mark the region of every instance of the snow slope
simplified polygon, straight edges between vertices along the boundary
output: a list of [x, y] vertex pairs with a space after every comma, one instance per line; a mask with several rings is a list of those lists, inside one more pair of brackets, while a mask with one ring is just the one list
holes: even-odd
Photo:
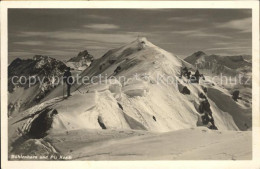
[[252, 159], [252, 154], [251, 139], [246, 138], [251, 136], [251, 132], [242, 133], [242, 132], [227, 132], [214, 131], [204, 128], [197, 128], [195, 129], [185, 129], [167, 133], [159, 134], [158, 133], [141, 136], [136, 136], [115, 141], [109, 141], [104, 144], [95, 145], [90, 147], [84, 147], [86, 153], [81, 154], [76, 150], [69, 155], [75, 157], [79, 160], [149, 160], [213, 160], [229, 160]]
[[138, 130], [84, 130], [74, 130], [56, 133], [49, 133], [49, 135], [42, 139], [29, 139], [23, 142], [23, 148], [17, 148], [14, 152], [17, 154], [23, 153], [24, 155], [41, 152], [41, 154], [57, 157], [57, 160], [64, 160], [61, 158], [66, 158], [70, 160], [248, 160], [252, 159], [252, 132], [224, 131], [218, 131], [210, 130], [204, 127], [199, 128], [193, 128], [163, 133], [157, 133]]

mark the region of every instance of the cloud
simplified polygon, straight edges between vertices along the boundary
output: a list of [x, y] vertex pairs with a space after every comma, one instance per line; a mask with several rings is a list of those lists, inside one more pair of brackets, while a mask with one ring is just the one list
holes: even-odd
[[233, 40], [228, 42], [224, 41], [226, 42], [216, 42], [215, 45], [222, 46], [238, 45], [247, 45], [251, 43], [247, 43], [251, 40], [245, 39], [241, 39], [238, 41], [233, 41]]
[[202, 33], [193, 34], [189, 36], [198, 37], [204, 37], [208, 38], [212, 37], [216, 38], [231, 39], [231, 37], [226, 35], [216, 34], [212, 33], [200, 32]]
[[49, 49], [52, 48], [54, 48], [62, 50], [66, 49], [68, 52], [68, 50], [72, 51], [89, 50], [106, 50], [117, 47], [121, 44], [113, 43], [106, 43], [93, 41], [85, 40], [76, 40], [72, 41], [54, 40], [50, 40], [45, 46], [41, 46], [41, 47]]
[[186, 17], [174, 16], [176, 17], [171, 17], [167, 19], [170, 21], [185, 22], [190, 22], [188, 23], [193, 22], [200, 22], [205, 20], [201, 18], [196, 18]]
[[[46, 44], [35, 47], [31, 47], [26, 50], [31, 52], [30, 56], [37, 54], [42, 54], [50, 56], [59, 58], [62, 60], [67, 59], [72, 56], [75, 56], [78, 52], [86, 49], [90, 52], [96, 57], [100, 57], [107, 51], [110, 49], [119, 47], [125, 43], [129, 43], [137, 38], [137, 32], [128, 32], [111, 34], [105, 33], [92, 33], [84, 31], [56, 31], [54, 32], [21, 32], [16, 36], [24, 39], [28, 38], [32, 39], [39, 39], [43, 40]], [[21, 56], [20, 54], [26, 55], [23, 53], [12, 53], [12, 56]]]
[[47, 43], [47, 47], [48, 46], [59, 48], [66, 48], [67, 50], [70, 49], [76, 49], [83, 48], [81, 49], [88, 48], [88, 45], [96, 45], [99, 43], [97, 42], [88, 41], [82, 40], [68, 41], [60, 40], [51, 40]]
[[85, 17], [95, 19], [106, 20], [111, 18], [107, 16], [105, 16], [97, 15], [91, 14], [93, 15], [88, 15]]
[[173, 43], [169, 42], [168, 43], [166, 42], [157, 42], [157, 44], [170, 45], [177, 44], [175, 43], [171, 42]]
[[34, 55], [38, 54], [50, 56], [52, 57], [61, 56], [64, 58], [70, 57], [75, 55], [76, 54], [75, 51], [73, 51], [65, 49], [61, 50], [57, 49], [31, 49], [32, 53], [36, 54]]
[[184, 35], [182, 34], [190, 35], [195, 34], [201, 32], [200, 30], [177, 30], [179, 31], [175, 30], [177, 31], [172, 31], [169, 33], [176, 34], [181, 34]]
[[42, 45], [45, 44], [41, 41], [26, 41], [22, 42], [13, 42], [13, 44], [23, 45], [34, 46]]
[[117, 43], [119, 44], [126, 43], [135, 39], [136, 39], [137, 35], [137, 34], [133, 32], [117, 33], [114, 34], [110, 33], [92, 33], [80, 32], [60, 31], [56, 31], [54, 32], [22, 32], [18, 35], [16, 36], [25, 37], [34, 37], [42, 38], [42, 37], [46, 38], [64, 40], [84, 40], [100, 42], [107, 43]]
[[204, 51], [208, 51], [219, 50], [231, 50], [244, 49], [251, 49], [251, 47], [246, 47], [242, 46], [244, 47], [228, 47], [214, 48], [204, 49]]
[[83, 27], [92, 29], [97, 30], [106, 30], [109, 29], [107, 30], [115, 29], [119, 29], [119, 26], [112, 24], [91, 24], [87, 25], [84, 25]]
[[246, 18], [236, 20], [232, 20], [219, 25], [216, 25], [216, 27], [221, 28], [225, 28], [238, 30], [242, 32], [251, 32], [252, 30], [251, 31], [252, 27], [252, 18], [250, 17]]
[[229, 39], [232, 37], [222, 34], [217, 33], [213, 32], [215, 33], [206, 32], [201, 29], [197, 29], [199, 30], [185, 30], [175, 31], [171, 31], [172, 34], [176, 34], [179, 35], [177, 34], [184, 36], [195, 37], [208, 38], [212, 37], [217, 38]]
[[107, 47], [101, 46], [94, 46], [88, 45], [87, 47], [88, 49], [97, 50], [102, 50], [107, 49]]
[[8, 56], [12, 57], [13, 56], [17, 57], [17, 56], [21, 57], [19, 56], [26, 56], [30, 57], [34, 55], [36, 55], [32, 52], [18, 51], [10, 51], [12, 52], [8, 52]]

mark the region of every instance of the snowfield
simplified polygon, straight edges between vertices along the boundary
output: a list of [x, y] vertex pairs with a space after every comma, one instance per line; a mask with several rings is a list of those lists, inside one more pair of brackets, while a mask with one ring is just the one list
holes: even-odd
[[[63, 86], [58, 86], [39, 104], [32, 107], [9, 118], [8, 128], [9, 132], [9, 153], [40, 154], [72, 155], [73, 160], [150, 160], [154, 159], [161, 160], [184, 159], [188, 160], [203, 159], [216, 159], [235, 160], [252, 158], [251, 131], [252, 123], [252, 117], [251, 108], [246, 108], [232, 100], [231, 96], [227, 95], [228, 91], [210, 83], [203, 86], [197, 83], [187, 83], [188, 79], [179, 77], [181, 68], [186, 65], [194, 74], [194, 67], [176, 56], [152, 44], [144, 38], [140, 38], [135, 41], [120, 48], [109, 51], [102, 57], [93, 61], [91, 65], [80, 74], [86, 76], [92, 77], [100, 74], [109, 77], [116, 77], [125, 76], [126, 82], [119, 79], [103, 79], [100, 83], [83, 85], [72, 85], [72, 96], [64, 99], [62, 95]], [[199, 109], [201, 99], [199, 93], [205, 94], [208, 98], [217, 130], [211, 130], [203, 126]], [[181, 92], [185, 86], [191, 94]], [[169, 77], [179, 83], [169, 83]], [[209, 92], [205, 92], [202, 88], [207, 88]], [[138, 79], [133, 75], [139, 74]], [[161, 80], [158, 82], [158, 75]]]
[[65, 132], [51, 133], [46, 137], [42, 139], [31, 139], [24, 141], [20, 147], [25, 147], [23, 148], [18, 148], [12, 153], [17, 154], [31, 154], [52, 155], [60, 158], [60, 156], [70, 158], [69, 160], [248, 160], [252, 159], [252, 132], [230, 131], [220, 131], [210, 130], [204, 127], [199, 127], [197, 128], [184, 129], [176, 131], [161, 133], [157, 133], [140, 130], [90, 130], [72, 130]]

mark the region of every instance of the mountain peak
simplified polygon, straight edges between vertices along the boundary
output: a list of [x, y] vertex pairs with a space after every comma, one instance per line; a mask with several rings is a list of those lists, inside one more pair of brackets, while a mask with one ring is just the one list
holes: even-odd
[[89, 55], [89, 52], [86, 50], [84, 50], [80, 52], [79, 51], [78, 56], [84, 56]]
[[[172, 75], [176, 75], [182, 65], [183, 61], [177, 56], [164, 50], [148, 41], [145, 37], [139, 37], [133, 41], [122, 46], [121, 47], [110, 50], [106, 53], [100, 58], [96, 60], [91, 66], [82, 73], [82, 75], [89, 74], [94, 71], [100, 73], [111, 75], [118, 75], [119, 73], [126, 74], [128, 78], [135, 74], [147, 74], [152, 73], [156, 71], [160, 71], [169, 73], [170, 71]], [[97, 71], [97, 66], [99, 70]]]
[[192, 55], [196, 57], [199, 57], [203, 55], [205, 55], [207, 54], [202, 51], [198, 51], [192, 54]]
[[136, 46], [137, 44], [138, 48], [144, 48], [145, 46], [154, 47], [156, 46], [153, 44], [149, 41], [148, 41], [146, 37], [137, 37], [137, 39], [131, 43], [126, 45], [125, 47], [134, 47], [132, 45]]
[[35, 60], [48, 59], [49, 57], [50, 56], [38, 55], [34, 55], [33, 58], [33, 60]]
[[204, 59], [205, 56], [207, 56], [206, 53], [205, 53], [202, 51], [198, 51], [189, 56], [184, 59], [186, 61], [191, 64], [194, 64], [198, 61], [196, 60]]
[[138, 37], [137, 40], [139, 42], [148, 42], [148, 41], [146, 37]]
[[78, 55], [68, 60], [68, 62], [79, 62], [83, 59], [84, 59], [88, 60], [92, 62], [94, 58], [93, 57], [87, 50], [84, 50], [80, 52], [79, 51]]

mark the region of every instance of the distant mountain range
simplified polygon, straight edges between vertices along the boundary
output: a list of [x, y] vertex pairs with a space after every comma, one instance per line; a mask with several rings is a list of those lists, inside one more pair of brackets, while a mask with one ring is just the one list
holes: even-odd
[[212, 55], [208, 55], [202, 51], [198, 51], [187, 57], [184, 60], [193, 65], [197, 68], [203, 71], [203, 70], [208, 72], [206, 73], [210, 73], [218, 75], [222, 73], [222, 74], [226, 74], [234, 76], [238, 75], [240, 73], [247, 73], [252, 72], [252, 56], [250, 55], [240, 55], [228, 56]]

